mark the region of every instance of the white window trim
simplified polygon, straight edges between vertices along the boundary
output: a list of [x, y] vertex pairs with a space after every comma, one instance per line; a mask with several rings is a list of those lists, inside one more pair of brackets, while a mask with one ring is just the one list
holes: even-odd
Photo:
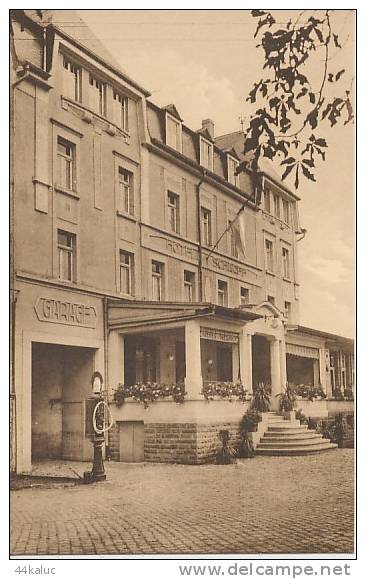
[[229, 183], [238, 188], [239, 188], [239, 175], [235, 175], [235, 169], [234, 172], [233, 178], [234, 182], [233, 183], [230, 179], [230, 170], [229, 172], [230, 161], [231, 161], [235, 164], [235, 168], [236, 170], [239, 165], [239, 161], [234, 157], [228, 153], [227, 154], [227, 179]]
[[[276, 260], [275, 247], [275, 240], [265, 235], [264, 240], [264, 267], [265, 271], [273, 275], [275, 275]], [[266, 244], [267, 241], [271, 243], [272, 243], [272, 262], [273, 270], [268, 267]]]
[[[291, 255], [290, 248], [284, 245], [282, 245], [281, 250], [281, 263], [282, 273], [283, 279], [290, 281], [291, 279]], [[287, 265], [288, 270], [287, 272], [285, 271], [284, 258], [283, 252], [284, 250], [287, 252], [287, 256], [288, 260]], [[287, 273], [288, 275], [285, 274]]]
[[[135, 254], [130, 251], [123, 249], [125, 248], [120, 248], [118, 253], [119, 261], [118, 265], [119, 269], [119, 294], [130, 297], [135, 296]], [[121, 268], [128, 269], [129, 273], [129, 279], [130, 291], [129, 293], [122, 291], [121, 276]], [[128, 267], [121, 264], [121, 253], [128, 255], [130, 259], [130, 263]]]
[[[200, 146], [199, 148], [200, 160], [200, 165], [201, 165], [209, 170], [213, 172], [214, 151], [214, 147], [213, 143], [208, 140], [201, 135], [200, 134], [200, 138], [199, 142]], [[202, 156], [202, 145], [203, 143], [207, 144], [211, 150], [211, 155], [209, 155], [209, 161], [208, 166], [204, 165], [202, 161], [203, 161]]]
[[239, 286], [239, 305], [244, 305], [246, 304], [242, 304], [241, 297], [241, 290], [242, 288], [248, 291], [248, 300], [247, 304], [250, 304], [251, 296], [251, 289], [241, 283]]
[[[135, 217], [136, 206], [135, 205], [136, 202], [135, 197], [135, 174], [129, 166], [128, 168], [122, 163], [117, 164], [117, 209], [118, 213], [125, 215], [129, 217]], [[121, 191], [120, 184], [125, 184], [126, 186], [128, 182], [122, 181], [120, 169], [124, 170], [131, 175], [131, 181], [129, 185], [129, 209], [127, 212], [125, 209], [123, 200], [121, 197]], [[132, 198], [132, 203], [130, 202]], [[130, 209], [132, 205], [132, 210]]]
[[[180, 206], [180, 195], [171, 189], [167, 189], [166, 197], [167, 203], [167, 228], [170, 232], [180, 236], [181, 229]], [[175, 229], [172, 229], [170, 222], [170, 208], [174, 206], [170, 204], [170, 198], [169, 200], [170, 195], [176, 199], [175, 210]]]
[[[212, 210], [209, 208], [201, 204], [200, 209], [200, 215], [201, 237], [201, 241], [203, 246], [208, 247], [212, 247], [213, 243], [213, 227]], [[203, 211], [209, 212], [208, 213], [209, 217], [208, 224], [209, 225], [208, 229], [209, 237], [208, 242], [210, 243], [206, 243], [206, 239], [204, 239], [204, 232], [202, 215]]]
[[[227, 279], [225, 279], [217, 277], [216, 284], [216, 290], [217, 304], [219, 305], [223, 305], [223, 307], [229, 307], [229, 284]], [[222, 304], [219, 303], [219, 283], [221, 282], [225, 284], [226, 284], [226, 303]]]
[[[183, 270], [183, 283], [184, 295], [185, 293], [185, 287], [187, 282], [185, 280], [185, 274], [186, 272], [192, 275], [193, 277], [193, 281], [190, 285], [192, 289], [192, 301], [187, 303], [192, 303], [196, 301], [196, 272], [188, 269], [184, 267]], [[183, 297], [185, 298], [185, 294]]]
[[[174, 116], [169, 113], [166, 110], [165, 127], [165, 143], [169, 146], [175, 150], [180, 153], [182, 153], [182, 122]], [[176, 147], [172, 147], [172, 145], [168, 143], [168, 119], [175, 123], [177, 125], [178, 129], [178, 134], [179, 148], [177, 149]]]

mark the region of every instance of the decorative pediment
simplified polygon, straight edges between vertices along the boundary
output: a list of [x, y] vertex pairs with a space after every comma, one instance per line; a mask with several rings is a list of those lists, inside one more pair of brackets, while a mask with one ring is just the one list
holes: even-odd
[[165, 106], [161, 109], [167, 112], [181, 122], [183, 122], [183, 120], [180, 115], [175, 105], [174, 104], [170, 104]]
[[210, 142], [214, 144], [214, 142], [215, 142], [208, 129], [206, 128], [202, 128], [198, 130], [197, 129], [196, 133], [204, 138]]
[[282, 312], [273, 304], [267, 301], [264, 301], [260, 303], [253, 306], [252, 308], [254, 312], [264, 317], [269, 316], [280, 317], [282, 316]]

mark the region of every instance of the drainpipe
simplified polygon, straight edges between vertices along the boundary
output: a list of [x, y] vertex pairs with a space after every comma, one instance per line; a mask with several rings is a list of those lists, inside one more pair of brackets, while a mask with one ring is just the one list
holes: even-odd
[[205, 179], [206, 173], [205, 168], [202, 171], [202, 176], [200, 180], [196, 186], [197, 216], [198, 237], [199, 249], [198, 275], [198, 286], [199, 302], [203, 302], [203, 279], [202, 260], [202, 245], [201, 222], [200, 218], [201, 204], [200, 189]]
[[[104, 373], [106, 389], [106, 401], [109, 406], [109, 390], [108, 367], [108, 299], [105, 295], [103, 298], [103, 323], [104, 345]], [[105, 431], [105, 450], [106, 454], [109, 447], [109, 431]], [[108, 459], [108, 456], [105, 457]]]

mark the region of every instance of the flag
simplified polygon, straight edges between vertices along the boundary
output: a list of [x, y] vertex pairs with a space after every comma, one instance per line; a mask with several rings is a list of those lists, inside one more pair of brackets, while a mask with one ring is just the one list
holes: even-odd
[[244, 211], [241, 211], [238, 216], [236, 220], [231, 224], [232, 229], [232, 233], [235, 241], [235, 245], [244, 258], [246, 253], [245, 248], [245, 224]]

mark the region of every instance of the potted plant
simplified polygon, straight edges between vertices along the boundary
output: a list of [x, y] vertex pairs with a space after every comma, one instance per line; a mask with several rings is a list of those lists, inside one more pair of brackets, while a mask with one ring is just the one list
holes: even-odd
[[255, 410], [259, 412], [268, 412], [270, 408], [271, 399], [270, 394], [271, 396], [271, 385], [261, 382], [256, 384], [253, 390], [252, 407]]
[[276, 396], [279, 397], [279, 405], [280, 409], [284, 414], [285, 418], [288, 420], [295, 420], [295, 413], [294, 409], [296, 401], [296, 396], [292, 388], [287, 384], [283, 392], [282, 392]]
[[256, 431], [259, 423], [262, 418], [260, 413], [254, 410], [249, 410], [243, 417], [240, 423], [239, 428], [239, 436], [240, 436], [238, 448], [238, 456], [242, 458], [253, 458], [255, 452], [251, 433]]
[[216, 455], [216, 464], [224, 465], [229, 464], [235, 462], [235, 452], [229, 443], [230, 438], [230, 434], [228, 430], [220, 430], [219, 435], [219, 439], [221, 440], [222, 446], [218, 451]]

